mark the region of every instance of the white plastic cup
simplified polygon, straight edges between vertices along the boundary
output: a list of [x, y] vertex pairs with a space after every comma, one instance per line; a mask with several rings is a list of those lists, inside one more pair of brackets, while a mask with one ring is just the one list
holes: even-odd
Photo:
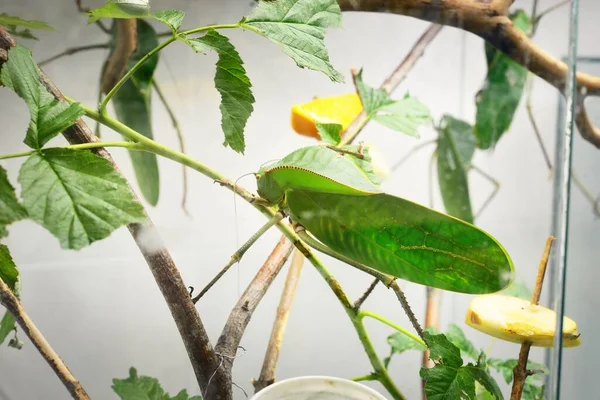
[[374, 390], [356, 382], [340, 378], [324, 376], [304, 376], [280, 381], [266, 388], [253, 396], [250, 400], [356, 400], [385, 400], [387, 399]]

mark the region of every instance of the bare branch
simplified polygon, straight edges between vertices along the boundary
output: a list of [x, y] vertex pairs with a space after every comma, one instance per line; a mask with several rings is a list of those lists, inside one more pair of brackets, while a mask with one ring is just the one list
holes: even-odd
[[296, 250], [289, 269], [277, 311], [276, 317], [268, 344], [259, 378], [252, 381], [256, 393], [275, 382], [275, 371], [286, 326], [298, 283], [304, 260], [304, 256], [300, 251]]
[[355, 301], [354, 305], [354, 309], [357, 313], [359, 311], [361, 307], [373, 291], [377, 285], [379, 281], [378, 279], [374, 279], [367, 289], [360, 297], [360, 298]]
[[59, 356], [53, 349], [29, 317], [22, 306], [19, 301], [2, 279], [0, 279], [0, 304], [7, 308], [40, 353], [57, 375], [74, 399], [81, 400], [89, 400], [90, 398], [80, 382], [75, 378]]
[[91, 50], [106, 49], [110, 48], [108, 43], [99, 43], [95, 44], [80, 46], [72, 47], [68, 48], [62, 52], [55, 55], [39, 62], [38, 64], [40, 67], [50, 63], [66, 56], [77, 54], [77, 53]]

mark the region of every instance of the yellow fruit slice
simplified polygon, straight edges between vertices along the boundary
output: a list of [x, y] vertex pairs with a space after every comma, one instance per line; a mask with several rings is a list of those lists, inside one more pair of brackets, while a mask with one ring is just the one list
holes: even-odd
[[[516, 343], [531, 342], [533, 346], [544, 347], [553, 347], [554, 343], [556, 316], [555, 311], [542, 306], [532, 304], [528, 301], [520, 298], [501, 295], [485, 295], [476, 297], [472, 300], [466, 315], [465, 322], [470, 326], [493, 337]], [[580, 345], [580, 341], [576, 323], [568, 317], [564, 317], [563, 328], [563, 347], [575, 347]]]
[[336, 123], [342, 125], [342, 132], [346, 130], [351, 123], [360, 113], [363, 109], [359, 96], [356, 93], [348, 94], [319, 98], [312, 100], [311, 102], [293, 105], [291, 115], [291, 123], [293, 130], [299, 134], [320, 139], [316, 126], [317, 123]]

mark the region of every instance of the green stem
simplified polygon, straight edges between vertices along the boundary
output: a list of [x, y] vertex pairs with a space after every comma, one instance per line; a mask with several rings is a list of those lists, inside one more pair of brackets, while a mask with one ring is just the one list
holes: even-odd
[[369, 374], [363, 375], [355, 377], [349, 379], [355, 382], [366, 381], [378, 381], [378, 379], [379, 379], [377, 375], [373, 373]]
[[206, 26], [189, 30], [179, 33], [179, 35], [185, 35], [185, 36], [196, 33], [209, 30], [226, 29], [232, 29], [239, 28], [240, 26], [239, 22], [234, 24], [219, 24]]
[[143, 150], [138, 144], [129, 142], [95, 142], [93, 143], [88, 143], [58, 147], [47, 148], [39, 150], [33, 150], [17, 153], [2, 155], [0, 155], [0, 160], [7, 159], [22, 157], [25, 157], [39, 152], [39, 151], [43, 152], [48, 150], [61, 149], [67, 149], [80, 150], [97, 148], [106, 147], [118, 147], [127, 148], [133, 150]]
[[419, 343], [425, 347], [428, 347], [423, 340], [418, 336], [407, 330], [399, 325], [394, 323], [382, 316], [376, 313], [367, 310], [363, 310], [358, 313], [359, 317], [363, 319], [366, 317], [369, 317], [377, 320], [385, 324], [403, 334], [415, 341]]

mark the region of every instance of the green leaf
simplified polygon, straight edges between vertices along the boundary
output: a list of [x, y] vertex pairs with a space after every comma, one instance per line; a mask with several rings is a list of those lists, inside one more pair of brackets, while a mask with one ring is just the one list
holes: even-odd
[[152, 16], [157, 20], [165, 24], [170, 27], [174, 34], [178, 31], [181, 26], [183, 20], [185, 15], [184, 11], [176, 10], [161, 10], [153, 13]]
[[18, 27], [41, 30], [51, 31], [55, 31], [56, 29], [50, 25], [45, 22], [37, 20], [25, 20], [19, 17], [15, 16], [10, 16], [5, 13], [0, 13], [0, 25], [3, 25], [12, 29]]
[[[527, 76], [527, 70], [493, 47], [486, 42], [485, 49], [488, 67], [488, 72], [483, 87], [476, 97], [477, 108], [475, 130], [478, 148], [487, 149], [494, 147], [504, 133], [509, 129], [522, 95]], [[531, 20], [524, 11], [520, 10], [510, 16], [514, 25], [519, 29], [525, 32], [529, 32], [532, 26]]]
[[250, 15], [240, 21], [241, 26], [265, 36], [273, 42], [281, 47], [285, 54], [293, 59], [299, 67], [322, 72], [335, 82], [344, 82], [344, 76], [330, 64], [329, 56], [323, 40], [327, 28], [339, 27], [341, 23], [341, 11], [336, 0], [285, 0], [267, 1], [263, 0], [259, 2], [257, 6]]
[[529, 301], [532, 297], [532, 292], [526, 284], [522, 282], [514, 282], [500, 293], [507, 296], [512, 296], [521, 298]]
[[253, 110], [254, 97], [251, 90], [251, 83], [243, 66], [243, 62], [238, 53], [227, 37], [213, 30], [209, 30], [203, 37], [185, 40], [196, 52], [202, 52], [213, 49], [218, 55], [218, 60], [216, 64], [215, 85], [221, 96], [221, 103], [220, 108], [222, 116], [222, 127], [225, 137], [224, 145], [231, 147], [235, 152], [243, 153], [245, 149], [244, 129], [247, 121]]
[[16, 329], [16, 322], [13, 316], [10, 312], [6, 311], [3, 318], [0, 322], [0, 345], [4, 343], [9, 334]]
[[[113, 98], [113, 103], [118, 119], [126, 125], [147, 137], [153, 140], [151, 100], [151, 84], [158, 61], [158, 53], [147, 60], [115, 94]], [[154, 206], [159, 202], [160, 178], [157, 157], [155, 153], [136, 151], [129, 151], [138, 184], [142, 194], [148, 203]], [[153, 27], [144, 20], [137, 20], [137, 32], [138, 44], [128, 63], [127, 69], [132, 68], [141, 58], [158, 45], [157, 35]], [[114, 50], [116, 29], [113, 29], [113, 37], [111, 41], [111, 50]]]
[[443, 201], [448, 214], [470, 223], [474, 221], [470, 198], [468, 180], [468, 173], [475, 148], [475, 138], [472, 127], [467, 123], [445, 114], [441, 121], [438, 130], [438, 157], [437, 162], [438, 180]]
[[461, 350], [461, 352], [467, 355], [474, 360], [478, 360], [479, 356], [479, 353], [472, 343], [472, 342], [467, 339], [462, 329], [458, 325], [454, 324], [450, 324], [446, 336], [450, 342], [451, 342]]
[[316, 127], [322, 141], [333, 145], [337, 145], [340, 142], [341, 138], [342, 125], [334, 123], [316, 123]]
[[383, 89], [370, 87], [363, 82], [361, 69], [355, 79], [357, 88], [364, 110], [368, 117], [393, 130], [412, 136], [417, 136], [417, 129], [431, 118], [428, 108], [417, 99], [408, 94], [402, 99], [397, 101], [390, 98], [387, 92]]
[[424, 351], [428, 349], [420, 343], [409, 337], [408, 336], [398, 332], [388, 336], [387, 341], [391, 348], [393, 353], [399, 354], [408, 350], [413, 350]]
[[0, 79], [5, 86], [12, 90], [26, 102], [30, 112], [30, 122], [24, 143], [37, 150], [62, 131], [72, 125], [84, 112], [78, 103], [61, 102], [55, 99], [40, 82], [36, 66], [32, 59], [30, 51], [21, 45], [17, 45], [8, 51], [8, 61], [4, 64], [0, 73]]
[[482, 366], [470, 364], [464, 365], [460, 353], [460, 349], [454, 345], [443, 335], [433, 335], [426, 331], [425, 339], [430, 349], [430, 357], [436, 364], [432, 369], [422, 368], [419, 375], [425, 380], [425, 390], [428, 400], [450, 400], [463, 399], [476, 400], [475, 382], [479, 382], [485, 389], [493, 395], [496, 400], [503, 400], [503, 396], [497, 384], [489, 374]]
[[[501, 373], [507, 383], [511, 383], [513, 379], [513, 370], [518, 363], [518, 360], [512, 359], [503, 360], [494, 358], [490, 358], [487, 363], [491, 367]], [[529, 360], [527, 364], [527, 369], [534, 370], [540, 373], [536, 373], [527, 378], [528, 382], [544, 383], [545, 377], [549, 372], [548, 368], [545, 365]]]
[[42, 225], [58, 238], [63, 248], [78, 249], [105, 238], [120, 226], [145, 220], [143, 207], [135, 199], [128, 187], [127, 182], [111, 165], [107, 160], [87, 151], [80, 151], [68, 149], [50, 149], [30, 156], [22, 166], [18, 177], [22, 188], [23, 204], [31, 218]]
[[379, 166], [375, 164], [381, 161], [373, 158], [373, 154], [379, 155], [370, 147], [361, 145], [347, 145], [342, 147], [342, 149], [357, 153], [362, 153], [363, 157], [362, 159], [351, 155], [347, 155], [344, 157], [351, 159], [375, 186], [380, 186], [386, 176], [385, 171], [378, 170]]
[[123, 18], [127, 19], [132, 18], [141, 18], [150, 17], [150, 8], [148, 0], [107, 0], [106, 5], [90, 10], [89, 13], [88, 24], [93, 23], [102, 18]]
[[164, 391], [157, 379], [145, 376], [138, 376], [136, 369], [132, 367], [129, 371], [129, 377], [125, 379], [113, 379], [112, 389], [119, 396], [121, 400], [202, 400], [202, 396], [194, 396], [190, 397], [185, 390], [180, 391], [174, 398]]
[[[14, 294], [18, 296], [18, 286], [19, 272], [11, 256], [7, 246], [0, 244], [0, 278], [10, 289]], [[16, 329], [14, 317], [7, 310], [4, 316], [0, 322], [0, 345], [4, 342], [6, 338], [12, 331]]]
[[8, 180], [7, 174], [4, 168], [0, 167], [0, 238], [6, 236], [7, 233], [5, 228], [12, 223], [27, 217], [27, 212], [18, 201], [13, 187]]

